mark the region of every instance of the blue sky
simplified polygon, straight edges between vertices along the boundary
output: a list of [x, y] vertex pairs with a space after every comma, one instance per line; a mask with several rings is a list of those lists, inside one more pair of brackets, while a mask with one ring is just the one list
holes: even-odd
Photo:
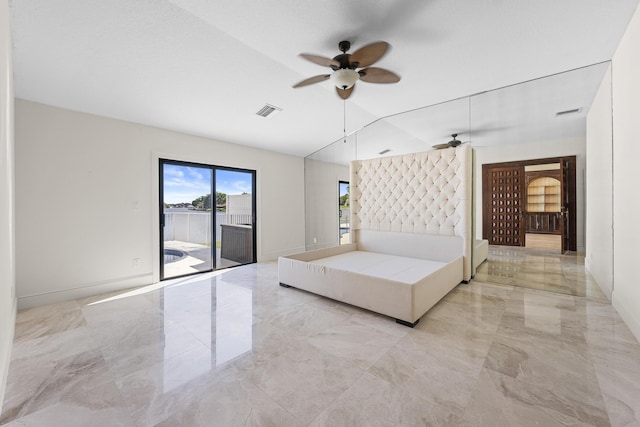
[[[190, 203], [195, 199], [203, 195], [210, 193], [211, 169], [165, 164], [163, 169], [164, 191], [164, 202], [172, 204], [175, 203]], [[229, 194], [241, 194], [244, 192], [251, 193], [251, 174], [242, 172], [222, 170], [216, 170], [216, 183], [217, 191]]]
[[347, 183], [340, 182], [339, 187], [339, 196], [342, 196], [348, 193], [347, 189], [348, 189], [349, 184]]

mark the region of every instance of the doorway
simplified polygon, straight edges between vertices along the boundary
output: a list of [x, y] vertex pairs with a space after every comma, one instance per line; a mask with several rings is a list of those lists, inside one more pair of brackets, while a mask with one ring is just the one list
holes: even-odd
[[339, 226], [339, 244], [345, 244], [350, 243], [350, 207], [349, 182], [345, 181], [339, 181], [338, 204]]
[[160, 280], [190, 275], [238, 265], [256, 262], [256, 183], [255, 171], [164, 159], [160, 159], [160, 255]]
[[526, 200], [524, 214], [525, 247], [537, 249], [544, 249], [555, 250], [564, 253], [564, 233], [565, 222], [562, 216], [565, 207], [562, 203], [562, 197], [563, 187], [561, 181], [560, 163], [554, 163], [545, 165], [525, 166], [525, 194]]
[[483, 195], [483, 238], [493, 245], [532, 247], [547, 249], [553, 248], [559, 252], [577, 250], [576, 224], [576, 156], [567, 157], [540, 159], [490, 164], [483, 165], [482, 179]]

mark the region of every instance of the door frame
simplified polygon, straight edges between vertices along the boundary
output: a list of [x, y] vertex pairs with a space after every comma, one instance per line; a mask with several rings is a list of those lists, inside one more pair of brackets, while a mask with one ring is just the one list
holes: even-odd
[[[347, 184], [347, 188], [349, 188], [349, 191], [347, 193], [350, 197], [350, 181], [338, 180], [338, 198], [337, 202], [338, 206], [338, 245], [341, 245], [342, 236], [341, 233], [341, 226], [340, 222], [341, 218], [340, 201], [340, 193], [341, 185], [343, 184]], [[351, 218], [349, 218], [349, 234], [351, 231]], [[349, 207], [351, 201], [349, 199]], [[351, 212], [350, 208], [348, 212]]]
[[[561, 215], [565, 208], [564, 199], [564, 195], [567, 191], [562, 180], [563, 173], [562, 166], [556, 170], [549, 170], [529, 171], [525, 172], [525, 181], [523, 196], [525, 201], [522, 204], [526, 207], [523, 210], [523, 218], [525, 219], [524, 230], [525, 236], [531, 233], [536, 234], [540, 231], [532, 231], [528, 226], [531, 216], [548, 217], [549, 231], [539, 232], [542, 234], [548, 234], [559, 235], [561, 238], [561, 253], [564, 253], [566, 244], [566, 237], [569, 233], [565, 231], [566, 219]], [[560, 183], [560, 212], [554, 212], [553, 216], [551, 212], [542, 212], [538, 211], [530, 212], [528, 208], [529, 202], [529, 185], [533, 182], [542, 178], [550, 178], [554, 179]], [[559, 219], [558, 232], [550, 232], [555, 219]]]
[[[493, 168], [526, 166], [551, 163], [560, 163], [561, 167], [561, 173], [566, 169], [568, 183], [570, 188], [565, 190], [565, 179], [562, 179], [563, 205], [567, 207], [569, 227], [565, 227], [564, 244], [564, 250], [577, 251], [577, 228], [576, 221], [577, 217], [576, 170], [576, 156], [569, 156], [555, 157], [485, 164], [482, 165], [482, 183], [483, 193], [482, 208], [483, 228], [482, 233], [483, 239], [487, 239], [489, 230], [487, 222], [490, 217], [490, 198], [486, 196], [486, 189], [488, 185], [488, 171]], [[524, 192], [521, 191], [521, 199], [520, 204], [524, 207]], [[524, 227], [523, 221], [520, 221], [520, 227]]]
[[[158, 281], [167, 280], [215, 271], [219, 269], [216, 262], [217, 258], [216, 253], [216, 228], [217, 226], [215, 204], [216, 180], [216, 170], [223, 170], [247, 173], [251, 174], [252, 193], [251, 191], [252, 209], [251, 221], [252, 223], [252, 261], [246, 264], [256, 263], [257, 261], [257, 170], [200, 163], [186, 160], [178, 160], [159, 156], [154, 164], [158, 165], [158, 194], [156, 198], [157, 202], [158, 210], [156, 229], [159, 233], [155, 234], [159, 236], [158, 247]], [[212, 268], [207, 270], [166, 278], [164, 276], [164, 202], [163, 198], [164, 172], [163, 164], [170, 164], [203, 168], [211, 170], [212, 207], [211, 224], [211, 250]], [[243, 265], [239, 264], [232, 267]]]
[[[167, 164], [189, 167], [193, 167], [211, 170], [211, 179], [210, 184], [212, 191], [212, 205], [215, 199], [215, 194], [213, 194], [215, 190], [215, 169], [210, 165], [187, 161], [159, 158], [159, 195], [158, 199], [159, 217], [159, 263], [159, 277], [160, 281], [178, 278], [188, 276], [195, 274], [210, 272], [216, 270], [215, 233], [212, 237], [212, 243], [210, 252], [211, 260], [211, 267], [210, 269], [182, 275], [165, 278], [164, 273], [165, 262], [164, 261], [164, 183], [164, 165]], [[210, 227], [213, 232], [215, 223], [215, 210], [212, 210], [211, 221]]]
[[[213, 180], [214, 186], [213, 191], [216, 192], [216, 170], [222, 170], [236, 172], [247, 173], [251, 174], [251, 180], [252, 190], [251, 194], [252, 212], [251, 216], [252, 234], [252, 259], [250, 262], [242, 264], [236, 266], [257, 263], [257, 233], [256, 226], [257, 222], [256, 218], [257, 212], [257, 192], [256, 188], [257, 178], [257, 171], [255, 170], [233, 167], [222, 166], [214, 165], [213, 176]], [[214, 234], [213, 238], [215, 241], [217, 228], [212, 228]], [[217, 224], [214, 219], [213, 227], [217, 227]]]

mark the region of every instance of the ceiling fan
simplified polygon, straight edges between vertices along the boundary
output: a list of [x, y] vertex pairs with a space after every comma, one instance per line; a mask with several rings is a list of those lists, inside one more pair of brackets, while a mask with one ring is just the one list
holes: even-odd
[[387, 42], [381, 41], [369, 44], [357, 50], [352, 54], [347, 53], [351, 46], [350, 41], [342, 41], [337, 45], [342, 53], [331, 59], [320, 56], [302, 53], [300, 56], [319, 65], [329, 67], [334, 71], [329, 74], [322, 74], [304, 80], [292, 86], [296, 88], [320, 82], [330, 79], [335, 84], [338, 95], [343, 99], [347, 99], [353, 92], [355, 83], [359, 80], [371, 83], [395, 83], [401, 80], [399, 76], [388, 70], [370, 66], [382, 58], [390, 46]]
[[456, 147], [462, 144], [463, 144], [463, 142], [457, 139], [458, 134], [453, 133], [455, 134], [450, 135], [452, 136], [452, 140], [451, 140], [446, 143], [439, 144], [433, 145], [434, 150], [435, 149], [444, 149], [454, 147]]

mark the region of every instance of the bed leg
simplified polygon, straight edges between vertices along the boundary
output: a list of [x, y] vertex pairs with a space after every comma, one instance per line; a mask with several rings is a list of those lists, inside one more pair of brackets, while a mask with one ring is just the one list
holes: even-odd
[[281, 282], [278, 284], [282, 287], [286, 288], [290, 288], [292, 286], [283, 283]]
[[420, 320], [421, 319], [419, 319], [414, 322], [413, 323], [398, 319], [396, 319], [396, 323], [412, 328], [416, 326]]
[[467, 284], [471, 283], [470, 282], [470, 280], [464, 280], [460, 283]]

